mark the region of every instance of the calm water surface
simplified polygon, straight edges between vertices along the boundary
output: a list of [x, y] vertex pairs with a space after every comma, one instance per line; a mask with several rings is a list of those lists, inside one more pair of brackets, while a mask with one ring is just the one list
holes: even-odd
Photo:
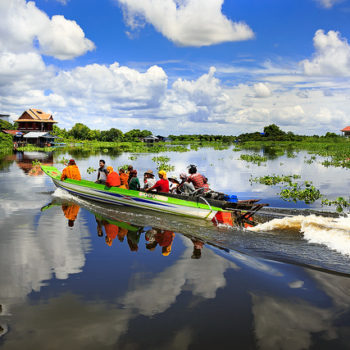
[[[212, 348], [233, 349], [350, 349], [350, 270], [349, 223], [347, 218], [289, 216], [278, 223], [271, 223], [257, 232], [244, 229], [221, 227], [203, 221], [119, 207], [115, 208], [77, 198], [55, 188], [50, 179], [31, 170], [31, 161], [35, 159], [63, 168], [57, 161], [62, 157], [71, 158], [70, 154], [55, 156], [36, 153], [28, 153], [6, 158], [2, 163], [0, 174], [1, 205], [0, 210], [0, 348], [7, 349], [208, 349]], [[348, 186], [349, 172], [343, 169], [325, 168], [317, 160], [310, 164], [304, 162], [311, 156], [301, 152], [296, 158], [281, 157], [269, 160], [264, 167], [237, 160], [240, 154], [229, 150], [202, 149], [196, 152], [161, 154], [169, 156], [177, 174], [194, 162], [208, 177], [212, 187], [227, 193], [238, 193], [240, 198], [259, 198], [275, 206], [292, 207], [307, 207], [281, 201], [276, 194], [279, 189], [249, 183], [249, 177], [276, 174], [300, 174], [303, 180], [312, 180], [321, 192], [331, 197], [344, 196], [343, 190]], [[90, 165], [96, 168], [100, 157], [113, 166], [133, 163], [141, 175], [148, 168], [155, 169], [151, 154], [138, 155], [132, 162], [128, 153], [112, 156], [108, 154], [82, 155], [74, 153], [83, 177], [94, 180], [97, 174], [87, 174], [86, 170]]]

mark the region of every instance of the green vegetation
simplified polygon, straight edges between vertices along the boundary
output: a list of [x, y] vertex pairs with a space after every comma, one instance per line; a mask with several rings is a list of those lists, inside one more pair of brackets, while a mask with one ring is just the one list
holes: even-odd
[[169, 164], [170, 158], [168, 157], [162, 156], [158, 156], [160, 157], [153, 157], [152, 159], [157, 165], [157, 170], [163, 170], [167, 172], [169, 172], [175, 170], [175, 167]]
[[289, 187], [281, 190], [279, 194], [283, 200], [296, 202], [299, 201], [303, 201], [307, 204], [310, 204], [321, 198], [322, 196], [319, 190], [314, 187], [311, 182], [306, 181], [301, 185], [297, 183], [290, 183]]
[[349, 200], [345, 200], [343, 197], [339, 197], [335, 200], [330, 200], [326, 198], [323, 198], [322, 201], [322, 205], [327, 206], [336, 206], [337, 213], [338, 212], [343, 212], [345, 208], [349, 208], [350, 206], [350, 197]]
[[179, 141], [182, 143], [201, 142], [205, 143], [205, 142], [209, 143], [216, 142], [221, 144], [224, 143], [228, 144], [232, 143], [236, 140], [236, 136], [214, 135], [206, 135], [193, 134], [189, 135], [170, 135], [168, 136], [171, 140], [176, 142]]
[[5, 153], [9, 153], [13, 148], [13, 143], [12, 136], [4, 133], [0, 132], [0, 153], [4, 154]]
[[291, 181], [302, 178], [300, 175], [287, 175], [289, 176], [281, 175], [267, 175], [260, 177], [250, 178], [250, 183], [258, 183], [263, 184], [269, 186], [274, 186], [279, 184], [283, 185], [285, 183], [286, 187], [281, 189], [281, 190], [278, 194], [282, 199], [286, 201], [293, 202], [303, 201], [307, 204], [313, 203], [319, 199], [321, 199], [321, 206], [335, 206], [338, 213], [339, 212], [343, 212], [346, 208], [350, 208], [350, 197], [347, 201], [343, 197], [339, 197], [335, 200], [328, 199], [313, 185], [311, 181], [305, 181], [302, 183], [298, 183]]
[[268, 175], [260, 177], [251, 178], [249, 179], [250, 183], [254, 183], [252, 182], [263, 184], [269, 186], [286, 183], [290, 185], [292, 184], [292, 179], [299, 179], [302, 177], [299, 175], [294, 175], [274, 175], [270, 176]]
[[254, 163], [259, 165], [263, 162], [265, 162], [267, 161], [267, 157], [261, 156], [258, 154], [242, 154], [241, 156], [240, 154], [240, 159], [245, 161]]
[[87, 173], [90, 174], [91, 174], [97, 171], [96, 169], [92, 167], [88, 167], [87, 169]]
[[55, 125], [54, 125], [52, 134], [61, 138], [65, 140], [76, 140], [110, 142], [140, 142], [142, 138], [152, 135], [151, 131], [145, 130], [133, 129], [129, 131], [124, 134], [121, 130], [114, 128], [109, 129], [111, 130], [92, 130], [87, 126], [81, 123], [76, 123], [71, 130], [62, 129]]

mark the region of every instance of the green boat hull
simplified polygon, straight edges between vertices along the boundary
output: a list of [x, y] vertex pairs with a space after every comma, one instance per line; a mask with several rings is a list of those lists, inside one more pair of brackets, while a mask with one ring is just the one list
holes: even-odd
[[147, 209], [165, 213], [169, 213], [189, 217], [201, 218], [211, 220], [219, 213], [231, 213], [216, 206], [211, 206], [204, 198], [199, 197], [197, 201], [190, 201], [172, 197], [161, 194], [130, 190], [114, 187], [108, 187], [104, 185], [85, 180], [78, 181], [78, 180], [67, 179], [63, 181], [60, 180], [61, 174], [57, 168], [49, 166], [42, 166], [43, 171], [51, 178], [56, 186], [65, 190], [74, 195], [93, 200], [109, 204], [122, 205]]

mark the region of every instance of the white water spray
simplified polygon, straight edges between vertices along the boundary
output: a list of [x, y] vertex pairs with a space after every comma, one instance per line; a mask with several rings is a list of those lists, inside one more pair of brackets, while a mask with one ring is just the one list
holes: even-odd
[[308, 242], [326, 245], [330, 249], [334, 250], [344, 255], [350, 256], [350, 217], [332, 218], [313, 215], [306, 216], [298, 215], [299, 216], [288, 217], [281, 219], [274, 219], [268, 222], [256, 226], [248, 229], [256, 232], [263, 231], [267, 232], [272, 231], [276, 232], [281, 231], [285, 231], [301, 233]]

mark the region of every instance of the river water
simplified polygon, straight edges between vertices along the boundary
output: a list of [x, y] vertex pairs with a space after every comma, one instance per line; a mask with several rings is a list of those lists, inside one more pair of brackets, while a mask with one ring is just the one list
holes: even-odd
[[[309, 162], [310, 155], [301, 151], [293, 158], [283, 156], [271, 159], [261, 166], [239, 160], [240, 151], [205, 149], [181, 153], [145, 154], [80, 153], [76, 151], [59, 155], [34, 152], [18, 153], [2, 159], [0, 174], [1, 205], [0, 214], [0, 349], [208, 349], [214, 347], [224, 349], [350, 349], [350, 220], [345, 216], [317, 215], [299, 209], [311, 207], [303, 203], [284, 202], [277, 196], [278, 188], [249, 183], [250, 176], [299, 174], [302, 180], [309, 180], [328, 197], [347, 196], [349, 170], [335, 168], [326, 168], [320, 164], [321, 158]], [[32, 168], [33, 159], [62, 168], [59, 159], [74, 157], [84, 178], [94, 180], [97, 173], [87, 174], [88, 167], [97, 167], [99, 158], [116, 167], [131, 162], [141, 175], [147, 168], [156, 171], [152, 156], [167, 155], [177, 174], [185, 170], [188, 164], [197, 164], [200, 171], [208, 177], [212, 188], [231, 194], [238, 194], [240, 199], [258, 198], [274, 207], [288, 208], [287, 212], [254, 228], [232, 228], [214, 225], [210, 222], [121, 207], [115, 208], [75, 197], [55, 187], [49, 178]], [[317, 201], [311, 209], [324, 210]]]

